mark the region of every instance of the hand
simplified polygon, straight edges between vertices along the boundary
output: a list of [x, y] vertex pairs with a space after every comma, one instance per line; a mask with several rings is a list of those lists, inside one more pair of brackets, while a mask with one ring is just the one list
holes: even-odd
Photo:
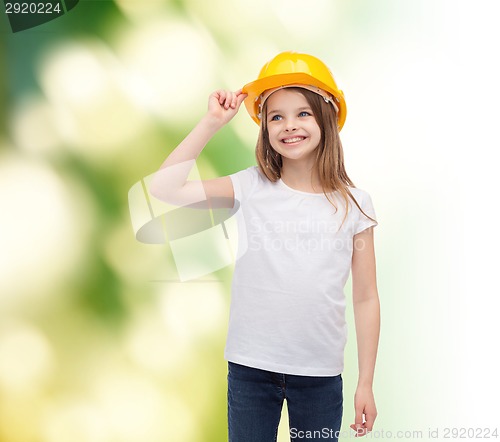
[[360, 437], [365, 435], [372, 430], [377, 413], [372, 388], [370, 387], [362, 387], [358, 386], [354, 397], [355, 415], [355, 423], [350, 425], [350, 428], [357, 432], [355, 437]]
[[243, 101], [247, 96], [247, 94], [242, 93], [241, 89], [235, 92], [224, 90], [218, 90], [212, 93], [209, 98], [208, 109], [208, 116], [216, 123], [221, 126], [226, 124], [235, 116], [239, 109], [239, 108]]

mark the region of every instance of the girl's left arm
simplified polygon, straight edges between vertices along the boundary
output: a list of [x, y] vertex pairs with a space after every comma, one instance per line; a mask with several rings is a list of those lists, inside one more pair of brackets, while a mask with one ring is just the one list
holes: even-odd
[[357, 432], [357, 436], [362, 436], [372, 429], [377, 413], [372, 389], [380, 329], [380, 308], [376, 278], [376, 269], [374, 245], [373, 227], [370, 227], [354, 236], [354, 246], [352, 262], [352, 280], [353, 302], [358, 353], [359, 378], [354, 400], [355, 412], [355, 423], [349, 426]]

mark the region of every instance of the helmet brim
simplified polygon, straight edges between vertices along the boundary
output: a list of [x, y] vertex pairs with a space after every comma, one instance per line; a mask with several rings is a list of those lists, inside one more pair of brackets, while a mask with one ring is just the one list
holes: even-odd
[[243, 86], [242, 92], [248, 94], [244, 101], [246, 109], [253, 120], [260, 126], [259, 111], [260, 95], [266, 90], [294, 84], [302, 84], [314, 86], [324, 90], [331, 94], [337, 103], [339, 110], [337, 118], [339, 132], [342, 128], [346, 118], [346, 106], [343, 91], [334, 89], [313, 77], [304, 73], [289, 73], [269, 76], [254, 81]]

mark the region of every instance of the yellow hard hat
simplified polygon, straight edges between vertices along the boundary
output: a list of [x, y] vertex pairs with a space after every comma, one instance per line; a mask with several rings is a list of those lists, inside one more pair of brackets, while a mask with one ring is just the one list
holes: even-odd
[[244, 101], [248, 112], [256, 123], [260, 125], [260, 113], [263, 102], [270, 94], [268, 93], [263, 96], [264, 91], [294, 86], [304, 87], [321, 95], [326, 101], [330, 101], [337, 110], [338, 129], [341, 130], [345, 121], [347, 111], [343, 92], [338, 87], [329, 69], [322, 61], [315, 57], [307, 54], [288, 51], [279, 54], [264, 65], [260, 72], [258, 79], [243, 86], [243, 92], [249, 95]]

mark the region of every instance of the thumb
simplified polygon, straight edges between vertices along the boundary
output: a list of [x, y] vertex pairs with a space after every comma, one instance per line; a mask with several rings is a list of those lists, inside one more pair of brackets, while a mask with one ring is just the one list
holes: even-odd
[[355, 410], [355, 420], [354, 427], [356, 428], [352, 428], [358, 433], [361, 432], [363, 428], [363, 409], [360, 407], [356, 407]]
[[246, 98], [247, 98], [248, 94], [240, 92], [242, 91], [240, 90], [238, 94], [237, 92], [237, 100], [236, 107], [238, 108]]

